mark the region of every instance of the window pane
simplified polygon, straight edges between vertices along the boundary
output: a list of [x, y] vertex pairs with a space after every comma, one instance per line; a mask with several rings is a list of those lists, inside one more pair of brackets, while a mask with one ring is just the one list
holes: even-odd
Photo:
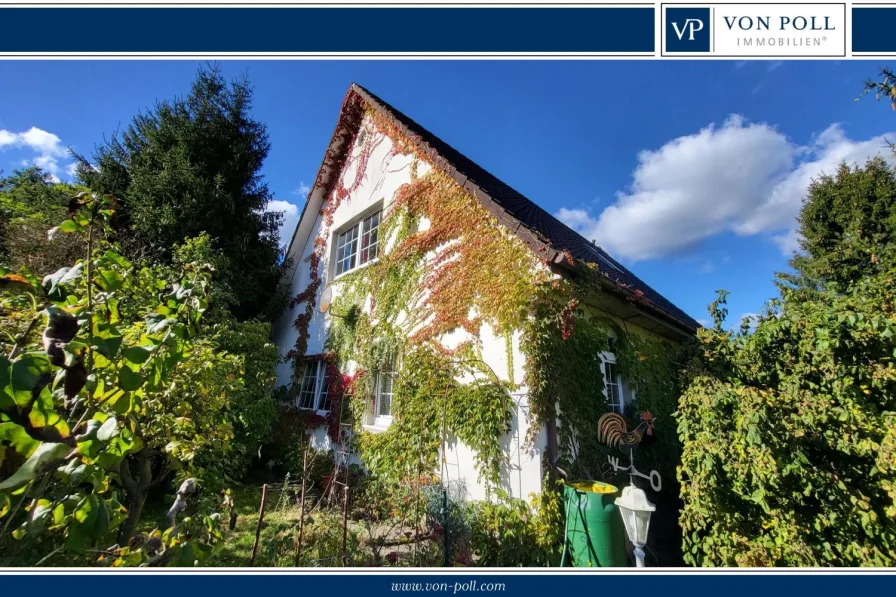
[[363, 221], [363, 233], [361, 239], [360, 264], [363, 264], [378, 257], [378, 227], [380, 222], [381, 212], [377, 212]]
[[304, 373], [301, 382], [299, 393], [297, 399], [298, 408], [314, 408], [315, 404], [315, 395], [317, 376], [317, 371], [318, 361], [308, 361], [305, 365]]
[[391, 417], [391, 409], [394, 392], [393, 390], [394, 382], [394, 373], [386, 371], [378, 374], [379, 380], [378, 387], [377, 416], [386, 417]]
[[615, 363], [605, 362], [605, 380], [607, 388], [607, 400], [611, 410], [622, 413], [622, 406], [617, 372]]
[[329, 394], [329, 367], [327, 361], [321, 361], [320, 364], [322, 378], [321, 387], [319, 409], [329, 411], [331, 407], [331, 402]]
[[358, 227], [357, 225], [339, 235], [337, 242], [336, 258], [337, 260], [336, 271], [337, 275], [353, 269], [356, 265], [357, 247]]

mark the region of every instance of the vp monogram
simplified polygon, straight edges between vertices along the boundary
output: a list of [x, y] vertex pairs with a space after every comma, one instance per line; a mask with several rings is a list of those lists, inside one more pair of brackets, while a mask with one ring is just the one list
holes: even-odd
[[690, 18], [685, 20], [683, 25], [680, 29], [678, 22], [672, 22], [672, 26], [679, 40], [683, 40], [684, 36], [687, 32], [689, 41], [694, 41], [696, 32], [701, 31], [704, 27], [703, 21], [700, 19]]

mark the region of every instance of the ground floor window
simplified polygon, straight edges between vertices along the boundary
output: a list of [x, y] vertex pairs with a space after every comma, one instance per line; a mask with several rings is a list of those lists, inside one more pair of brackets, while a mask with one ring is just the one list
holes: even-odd
[[621, 380], [618, 374], [615, 362], [604, 361], [604, 374], [605, 378], [607, 402], [611, 410], [615, 412], [622, 413], [623, 409], [623, 401]]
[[393, 412], [394, 384], [395, 384], [396, 374], [392, 367], [386, 367], [376, 372], [374, 387], [374, 399], [373, 422], [374, 426], [381, 427], [386, 427], [392, 422]]
[[[612, 412], [623, 413], [627, 403], [629, 403], [634, 400], [634, 391], [625, 381], [619, 373], [615, 355], [613, 352], [602, 352], [601, 359], [603, 365], [604, 385], [604, 393], [609, 408]], [[609, 344], [613, 347], [614, 343]]]
[[328, 411], [330, 407], [328, 362], [321, 359], [309, 359], [301, 366], [297, 380], [299, 387], [296, 400], [297, 408]]

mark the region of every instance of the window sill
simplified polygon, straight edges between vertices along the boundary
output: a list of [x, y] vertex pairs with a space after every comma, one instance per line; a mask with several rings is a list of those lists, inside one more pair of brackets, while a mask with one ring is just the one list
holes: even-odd
[[313, 408], [294, 406], [295, 410], [306, 412], [311, 412], [320, 416], [326, 416], [329, 414], [329, 410], [322, 410]]
[[364, 425], [362, 426], [364, 430], [373, 433], [382, 433], [388, 430], [389, 424], [385, 425]]
[[354, 268], [341, 273], [334, 276], [331, 282], [335, 283], [342, 278], [348, 276], [372, 265], [379, 261], [379, 257], [377, 257], [371, 260], [370, 260], [365, 263]]

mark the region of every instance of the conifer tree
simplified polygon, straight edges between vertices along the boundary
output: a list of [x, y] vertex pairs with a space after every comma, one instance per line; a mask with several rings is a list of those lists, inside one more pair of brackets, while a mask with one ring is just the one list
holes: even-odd
[[230, 311], [241, 320], [268, 314], [280, 275], [279, 226], [283, 215], [265, 211], [273, 196], [259, 171], [271, 147], [265, 125], [251, 117], [252, 89], [245, 78], [228, 83], [217, 67], [200, 69], [187, 96], [160, 102], [147, 112], [137, 114], [128, 127], [97, 150], [94, 167], [81, 158], [78, 177], [94, 188], [114, 195], [119, 202], [120, 219], [115, 224], [130, 255], [169, 263], [178, 245], [206, 233], [216, 254], [216, 284], [221, 296], [231, 296]]

